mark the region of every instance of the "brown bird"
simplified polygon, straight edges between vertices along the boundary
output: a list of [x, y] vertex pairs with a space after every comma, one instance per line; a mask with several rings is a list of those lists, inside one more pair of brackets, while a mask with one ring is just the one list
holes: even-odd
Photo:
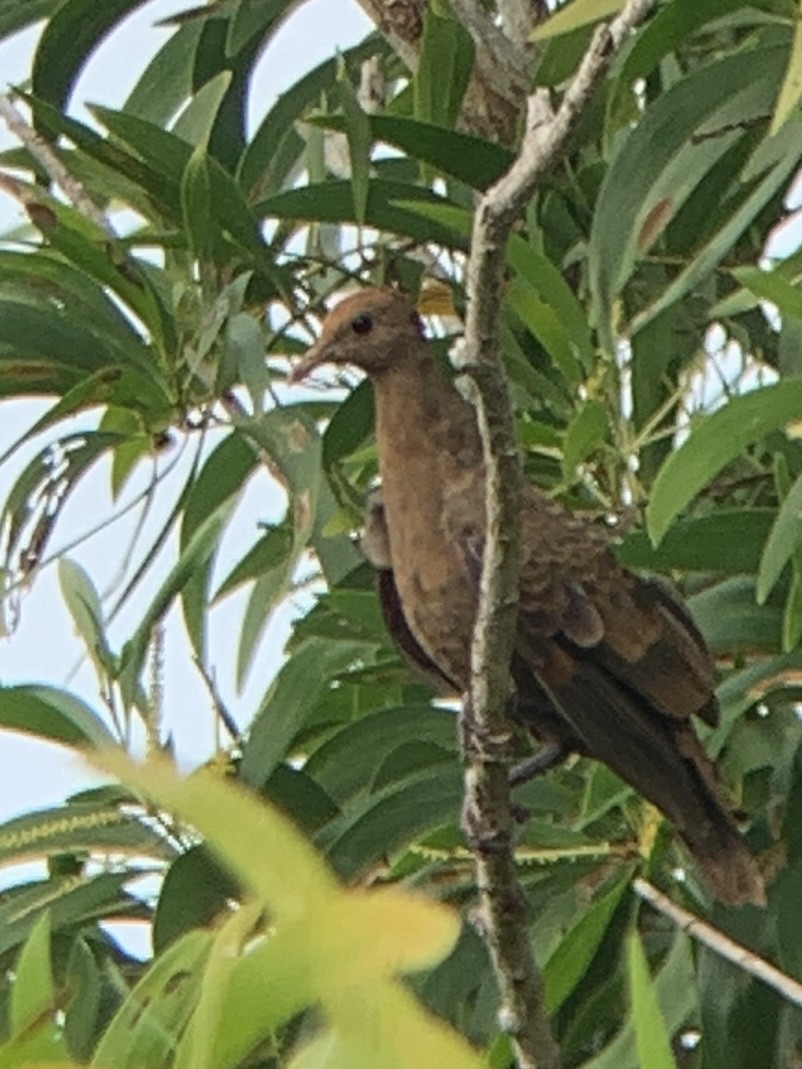
[[380, 492], [375, 490], [369, 495], [364, 519], [364, 526], [359, 538], [359, 547], [365, 557], [376, 571], [378, 596], [384, 622], [405, 662], [413, 674], [425, 682], [439, 694], [455, 696], [459, 693], [459, 686], [442, 673], [436, 664], [422, 648], [409, 628], [395, 581], [390, 553], [389, 535]]
[[[727, 904], [766, 901], [761, 874], [723, 799], [716, 770], [697, 738], [690, 718], [697, 716], [714, 726], [718, 716], [712, 661], [703, 638], [685, 607], [662, 581], [635, 576], [616, 560], [605, 531], [566, 511], [531, 484], [524, 490], [519, 614], [512, 670], [517, 692], [516, 714], [551, 756], [573, 751], [602, 761], [660, 809], [676, 827], [716, 896]], [[323, 363], [350, 364], [364, 370], [375, 385], [376, 433], [387, 540], [388, 573], [405, 630], [438, 677], [462, 691], [469, 687], [471, 639], [476, 613], [485, 524], [483, 451], [474, 412], [431, 357], [417, 312], [407, 297], [393, 290], [370, 288], [344, 299], [326, 318], [320, 338], [292, 372], [296, 382]]]

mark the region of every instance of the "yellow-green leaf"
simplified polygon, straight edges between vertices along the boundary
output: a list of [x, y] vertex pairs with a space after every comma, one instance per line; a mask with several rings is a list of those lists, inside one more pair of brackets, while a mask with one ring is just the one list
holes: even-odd
[[205, 768], [183, 778], [167, 761], [153, 760], [146, 765], [138, 765], [117, 753], [106, 752], [98, 762], [105, 768], [193, 826], [206, 838], [208, 845], [229, 868], [270, 910], [275, 920], [295, 918], [337, 891], [338, 885], [333, 875], [304, 837], [285, 816], [238, 785], [228, 782]]
[[614, 15], [624, 6], [624, 0], [574, 0], [574, 2], [566, 5], [533, 31], [531, 40], [541, 40], [567, 33]]
[[637, 934], [633, 932], [629, 940], [628, 953], [628, 967], [631, 1002], [631, 1010], [639, 1065], [646, 1069], [677, 1069], [671, 1049], [669, 1036], [657, 1000], [653, 983], [649, 973], [647, 961]]
[[55, 1007], [55, 993], [50, 956], [50, 943], [51, 929], [49, 915], [44, 912], [35, 924], [20, 953], [16, 967], [16, 977], [11, 988], [10, 1005], [10, 1021], [12, 1037], [19, 1037], [35, 1022]]
[[768, 136], [773, 136], [785, 123], [797, 107], [802, 96], [802, 0], [798, 0], [793, 41], [783, 82], [776, 103]]

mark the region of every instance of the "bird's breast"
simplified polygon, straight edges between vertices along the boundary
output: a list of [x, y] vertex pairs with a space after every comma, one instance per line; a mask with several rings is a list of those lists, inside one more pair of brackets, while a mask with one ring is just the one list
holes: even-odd
[[383, 491], [390, 539], [394, 577], [408, 625], [420, 645], [448, 676], [464, 687], [468, 686], [470, 667], [470, 648], [476, 612], [476, 590], [466, 563], [465, 540], [469, 534], [467, 527], [463, 530], [458, 518], [450, 516], [442, 495], [433, 503], [429, 492], [410, 493], [408, 486], [395, 493], [385, 484]]

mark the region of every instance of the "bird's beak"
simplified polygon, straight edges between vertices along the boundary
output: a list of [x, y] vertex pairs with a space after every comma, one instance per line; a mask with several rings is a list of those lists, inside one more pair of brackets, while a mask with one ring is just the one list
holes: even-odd
[[289, 384], [296, 384], [301, 382], [317, 367], [331, 360], [331, 355], [327, 346], [319, 339], [291, 369], [288, 378]]

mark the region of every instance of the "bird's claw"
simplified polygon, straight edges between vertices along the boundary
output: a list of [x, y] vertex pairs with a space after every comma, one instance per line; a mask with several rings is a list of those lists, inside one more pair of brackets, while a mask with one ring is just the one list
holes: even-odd
[[511, 787], [519, 786], [549, 771], [563, 762], [570, 752], [566, 747], [559, 743], [549, 743], [543, 745], [532, 755], [512, 767], [509, 776], [509, 782]]

